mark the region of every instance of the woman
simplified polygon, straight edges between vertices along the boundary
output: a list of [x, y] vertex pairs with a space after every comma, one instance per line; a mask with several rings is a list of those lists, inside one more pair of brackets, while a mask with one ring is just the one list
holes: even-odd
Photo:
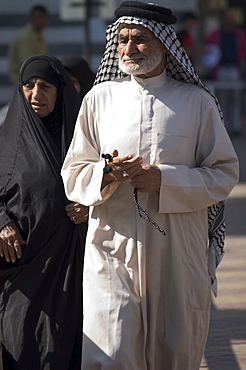
[[79, 55], [66, 55], [61, 58], [63, 65], [69, 74], [77, 90], [83, 100], [84, 95], [92, 88], [95, 77], [95, 75], [89, 66], [89, 65], [85, 59]]
[[84, 243], [87, 226], [88, 208], [76, 203], [70, 204], [65, 195], [60, 174], [60, 168], [71, 139], [77, 114], [81, 103], [81, 99], [61, 62], [54, 57], [39, 55], [30, 58], [24, 62], [19, 74], [19, 81], [10, 104], [6, 119], [1, 129], [0, 146], [0, 301], [1, 308], [0, 319], [0, 338], [2, 350], [3, 369], [50, 369], [55, 370], [80, 369], [80, 362], [82, 309], [81, 300], [81, 283]]

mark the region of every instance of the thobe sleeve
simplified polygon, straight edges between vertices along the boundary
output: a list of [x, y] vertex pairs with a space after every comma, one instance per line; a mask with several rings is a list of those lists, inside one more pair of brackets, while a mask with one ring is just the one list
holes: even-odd
[[111, 196], [117, 188], [120, 182], [114, 181], [109, 184], [101, 191], [101, 187], [103, 176], [103, 169], [105, 165], [104, 161], [100, 156], [100, 146], [96, 126], [94, 120], [94, 116], [92, 111], [88, 109], [88, 102], [84, 98], [76, 123], [74, 135], [65, 159], [61, 172], [64, 184], [66, 194], [69, 200], [77, 202], [89, 206], [101, 204]]
[[196, 211], [210, 206], [226, 198], [234, 187], [238, 180], [238, 160], [230, 139], [222, 123], [216, 106], [210, 98], [206, 103], [201, 113], [201, 117], [200, 128], [196, 140], [196, 151], [194, 157], [194, 166], [190, 167], [185, 165], [173, 164], [158, 164], [162, 174], [162, 179], [159, 200], [159, 213], [179, 213]]

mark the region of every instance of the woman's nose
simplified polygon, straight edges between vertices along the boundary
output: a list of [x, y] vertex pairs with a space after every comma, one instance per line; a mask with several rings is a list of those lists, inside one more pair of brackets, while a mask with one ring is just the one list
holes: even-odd
[[32, 90], [32, 94], [35, 98], [36, 97], [40, 96], [41, 92], [41, 91], [40, 87], [36, 84], [35, 84]]

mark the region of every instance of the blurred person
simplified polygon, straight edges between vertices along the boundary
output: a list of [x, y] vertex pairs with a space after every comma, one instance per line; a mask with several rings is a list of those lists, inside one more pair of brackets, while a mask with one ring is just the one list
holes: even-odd
[[235, 20], [233, 12], [229, 9], [227, 9], [220, 14], [220, 27], [210, 33], [205, 40], [205, 46], [219, 47], [219, 53], [217, 53], [217, 62], [210, 71], [212, 78], [219, 81], [226, 81], [229, 83], [227, 88], [218, 89], [217, 93], [225, 118], [225, 124], [230, 134], [237, 134], [241, 132], [242, 109], [242, 89], [230, 88], [230, 84], [233, 87], [233, 82], [242, 81], [244, 77], [244, 71], [246, 59], [246, 34], [243, 29], [235, 25]]
[[15, 85], [17, 83], [19, 71], [22, 64], [26, 59], [33, 55], [44, 54], [48, 54], [48, 47], [46, 42], [43, 36], [42, 37], [42, 32], [48, 23], [48, 12], [45, 6], [41, 5], [36, 5], [31, 8], [29, 15], [29, 21], [27, 25], [16, 34], [9, 47], [8, 53], [9, 69], [9, 76], [11, 83]]
[[238, 160], [223, 123], [223, 118], [217, 101], [200, 80], [183, 48], [178, 41], [172, 25], [177, 21], [171, 10], [161, 6], [134, 1], [128, 1], [121, 4], [115, 13], [117, 20], [107, 28], [107, 41], [105, 51], [95, 79], [95, 85], [84, 98], [78, 117], [73, 138], [62, 168], [62, 175], [67, 196], [70, 200], [90, 206], [89, 224], [86, 243], [83, 281], [84, 305], [82, 369], [163, 370], [199, 370], [206, 342], [209, 324], [211, 288], [216, 295], [216, 267], [222, 258], [225, 226], [224, 221], [224, 201], [238, 180]]
[[[12, 41], [9, 47], [8, 52], [9, 74], [9, 79], [13, 85], [17, 84], [19, 71], [22, 64], [26, 59], [33, 55], [40, 54], [47, 54], [48, 50], [47, 44], [41, 33], [43, 29], [47, 26], [48, 20], [48, 11], [44, 6], [40, 5], [34, 5], [30, 11], [29, 16], [29, 22], [23, 29], [18, 32]], [[0, 128], [3, 123], [9, 106], [7, 102], [0, 110]]]
[[182, 17], [180, 21], [180, 28], [177, 33], [177, 37], [181, 43], [190, 59], [194, 62], [194, 58], [196, 55], [196, 49], [195, 40], [192, 34], [192, 31], [195, 27], [197, 23], [197, 16], [192, 12], [186, 12]]
[[40, 55], [31, 57], [22, 65], [19, 75], [19, 81], [14, 92], [5, 121], [1, 127], [0, 144], [0, 298], [1, 311], [0, 320], [0, 343], [4, 370], [43, 369], [75, 370], [80, 369], [81, 357], [82, 321], [82, 295], [81, 291], [84, 245], [87, 228], [88, 207], [68, 201], [66, 197], [60, 172], [61, 166], [72, 137], [74, 126], [81, 102], [81, 99], [60, 60], [51, 56]]
[[76, 88], [82, 99], [88, 91], [92, 88], [95, 77], [94, 73], [91, 69], [88, 63], [84, 58], [79, 55], [67, 55], [60, 58], [66, 70], [70, 76]]

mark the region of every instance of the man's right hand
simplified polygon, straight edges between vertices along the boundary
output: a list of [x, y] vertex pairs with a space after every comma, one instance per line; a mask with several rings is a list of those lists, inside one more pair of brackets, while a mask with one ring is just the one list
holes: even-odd
[[115, 148], [111, 154], [113, 161], [108, 163], [112, 169], [111, 173], [105, 174], [104, 173], [102, 184], [102, 188], [108, 184], [113, 181], [117, 181], [122, 182], [127, 180], [133, 176], [134, 176], [140, 173], [142, 169], [141, 164], [142, 166], [142, 157], [139, 156], [134, 158], [130, 155], [120, 157], [118, 156], [118, 152]]

